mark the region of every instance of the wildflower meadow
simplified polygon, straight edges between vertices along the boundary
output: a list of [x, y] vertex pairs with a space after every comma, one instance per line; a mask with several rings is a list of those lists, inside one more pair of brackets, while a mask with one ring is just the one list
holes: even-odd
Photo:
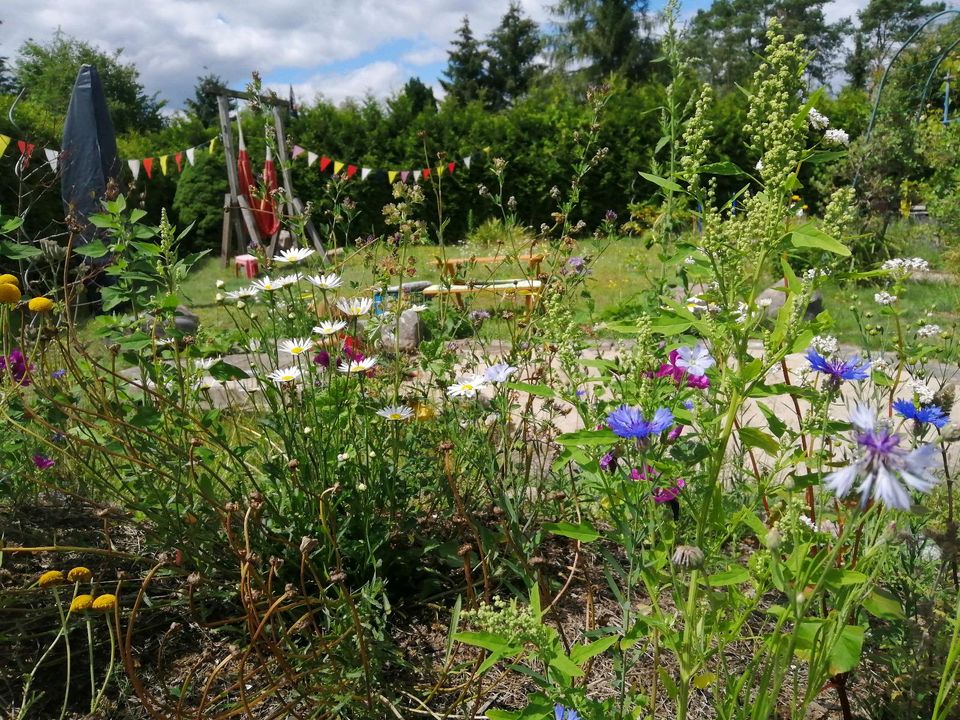
[[[9, 718], [273, 718], [559, 720], [887, 718], [960, 718], [960, 578], [955, 501], [958, 353], [954, 315], [941, 313], [948, 291], [931, 284], [938, 257], [927, 248], [892, 256], [865, 250], [856, 189], [831, 170], [845, 161], [851, 136], [823, 112], [826, 91], [807, 82], [814, 54], [775, 20], [766, 27], [761, 61], [739, 91], [747, 113], [737, 139], [748, 165], [717, 154], [712, 85], [690, 82], [675, 15], [668, 15], [661, 66], [671, 79], [656, 111], [662, 137], [635, 178], [654, 198], [642, 232], [613, 212], [583, 214], [583, 196], [615, 152], [600, 139], [619, 98], [617, 83], [595, 83], [583, 94], [589, 117], [575, 130], [540, 227], [527, 223], [509, 188], [523, 180], [496, 150], [470, 190], [496, 214], [497, 240], [466, 247], [446, 233], [445, 197], [457, 174], [392, 180], [379, 234], [356, 233], [341, 193], [358, 179], [336, 178], [324, 199], [278, 213], [286, 246], [249, 248], [258, 270], [249, 277], [185, 249], [195, 228], [174, 226], [165, 210], [153, 215], [112, 183], [90, 218], [96, 239], [81, 245], [79, 225], [51, 256], [22, 240], [22, 213], [3, 207], [2, 248], [20, 248], [0, 277], [0, 713]], [[323, 239], [342, 237], [337, 254], [314, 245], [307, 227], [327, 207], [338, 208]], [[269, 111], [250, 115], [283, 170]], [[823, 201], [816, 213], [797, 206], [805, 183], [816, 184]], [[285, 188], [267, 188], [265, 174], [255, 196], [288, 208]], [[629, 299], [605, 314], [597, 308], [616, 287], [630, 288]], [[182, 306], [203, 305], [198, 324]], [[82, 309], [96, 292], [97, 312]]]

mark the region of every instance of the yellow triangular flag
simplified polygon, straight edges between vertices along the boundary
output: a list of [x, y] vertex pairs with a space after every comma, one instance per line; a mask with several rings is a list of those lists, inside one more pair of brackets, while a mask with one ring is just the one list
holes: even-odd
[[208, 153], [212, 155], [213, 154], [216, 142], [216, 138], [212, 138], [209, 144]]
[[438, 176], [442, 176], [446, 168], [444, 165], [438, 165], [436, 169], [436, 170]]
[[160, 164], [163, 175], [167, 175], [167, 171], [168, 163], [169, 156], [165, 155], [159, 158]]
[[398, 174], [398, 171], [388, 171], [388, 180], [389, 184], [393, 184], [395, 179]]
[[0, 135], [0, 156], [1, 158], [11, 141], [11, 137], [1, 134]]
[[344, 167], [344, 163], [339, 161], [334, 161], [334, 174], [339, 174], [343, 167]]

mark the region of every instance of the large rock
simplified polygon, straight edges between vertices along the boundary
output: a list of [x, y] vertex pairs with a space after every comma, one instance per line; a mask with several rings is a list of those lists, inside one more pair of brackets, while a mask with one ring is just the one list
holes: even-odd
[[[174, 311], [173, 328], [183, 335], [195, 335], [199, 327], [199, 317], [183, 305], [178, 305]], [[158, 322], [152, 313], [145, 314], [141, 323], [141, 327], [144, 332], [159, 338], [167, 337], [168, 333], [171, 328], [169, 323], [165, 325]]]
[[399, 326], [398, 343], [394, 335], [396, 327], [392, 322], [381, 328], [381, 347], [388, 352], [392, 352], [396, 348], [404, 352], [413, 352], [417, 350], [419, 345], [427, 336], [427, 330], [425, 324], [417, 311], [408, 309], [402, 312], [399, 319]]
[[[786, 297], [785, 289], [782, 284], [778, 284], [764, 290], [757, 297], [758, 303], [760, 301], [769, 300], [770, 302], [766, 309], [767, 318], [775, 319], [785, 303]], [[805, 319], [812, 320], [820, 313], [824, 311], [823, 297], [822, 293], [817, 289], [812, 295], [809, 303], [805, 311]]]

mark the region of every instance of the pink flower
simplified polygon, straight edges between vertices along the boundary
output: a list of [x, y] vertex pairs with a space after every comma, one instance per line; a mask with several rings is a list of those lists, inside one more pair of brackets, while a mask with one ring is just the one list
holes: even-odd
[[35, 454], [32, 458], [35, 467], [40, 470], [47, 470], [55, 466], [55, 460], [39, 454]]
[[666, 503], [677, 499], [681, 491], [685, 486], [685, 482], [683, 478], [678, 478], [676, 481], [674, 486], [669, 488], [656, 488], [653, 493], [653, 498], [656, 503]]

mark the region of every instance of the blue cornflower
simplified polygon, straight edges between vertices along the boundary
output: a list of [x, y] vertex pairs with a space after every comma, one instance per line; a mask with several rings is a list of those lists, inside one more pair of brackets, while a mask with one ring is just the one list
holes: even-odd
[[580, 715], [575, 710], [566, 708], [558, 703], [555, 707], [555, 720], [582, 720]]
[[670, 410], [666, 408], [659, 408], [650, 420], [645, 419], [638, 408], [622, 405], [608, 415], [607, 423], [612, 431], [617, 435], [624, 438], [644, 439], [649, 436], [658, 434], [670, 427], [674, 419]]
[[862, 360], [856, 355], [846, 361], [841, 361], [837, 359], [828, 359], [819, 354], [814, 348], [809, 348], [806, 354], [806, 358], [814, 371], [828, 375], [830, 379], [837, 384], [844, 380], [863, 380], [867, 378], [870, 365], [869, 361]]
[[53, 379], [60, 379], [65, 376], [67, 372], [66, 369], [59, 369], [50, 374]]
[[939, 406], [933, 405], [922, 407], [917, 406], [911, 401], [903, 399], [894, 402], [893, 407], [900, 415], [907, 419], [911, 419], [915, 421], [919, 424], [929, 423], [933, 425], [938, 429], [943, 427], [949, 422], [949, 417]]

